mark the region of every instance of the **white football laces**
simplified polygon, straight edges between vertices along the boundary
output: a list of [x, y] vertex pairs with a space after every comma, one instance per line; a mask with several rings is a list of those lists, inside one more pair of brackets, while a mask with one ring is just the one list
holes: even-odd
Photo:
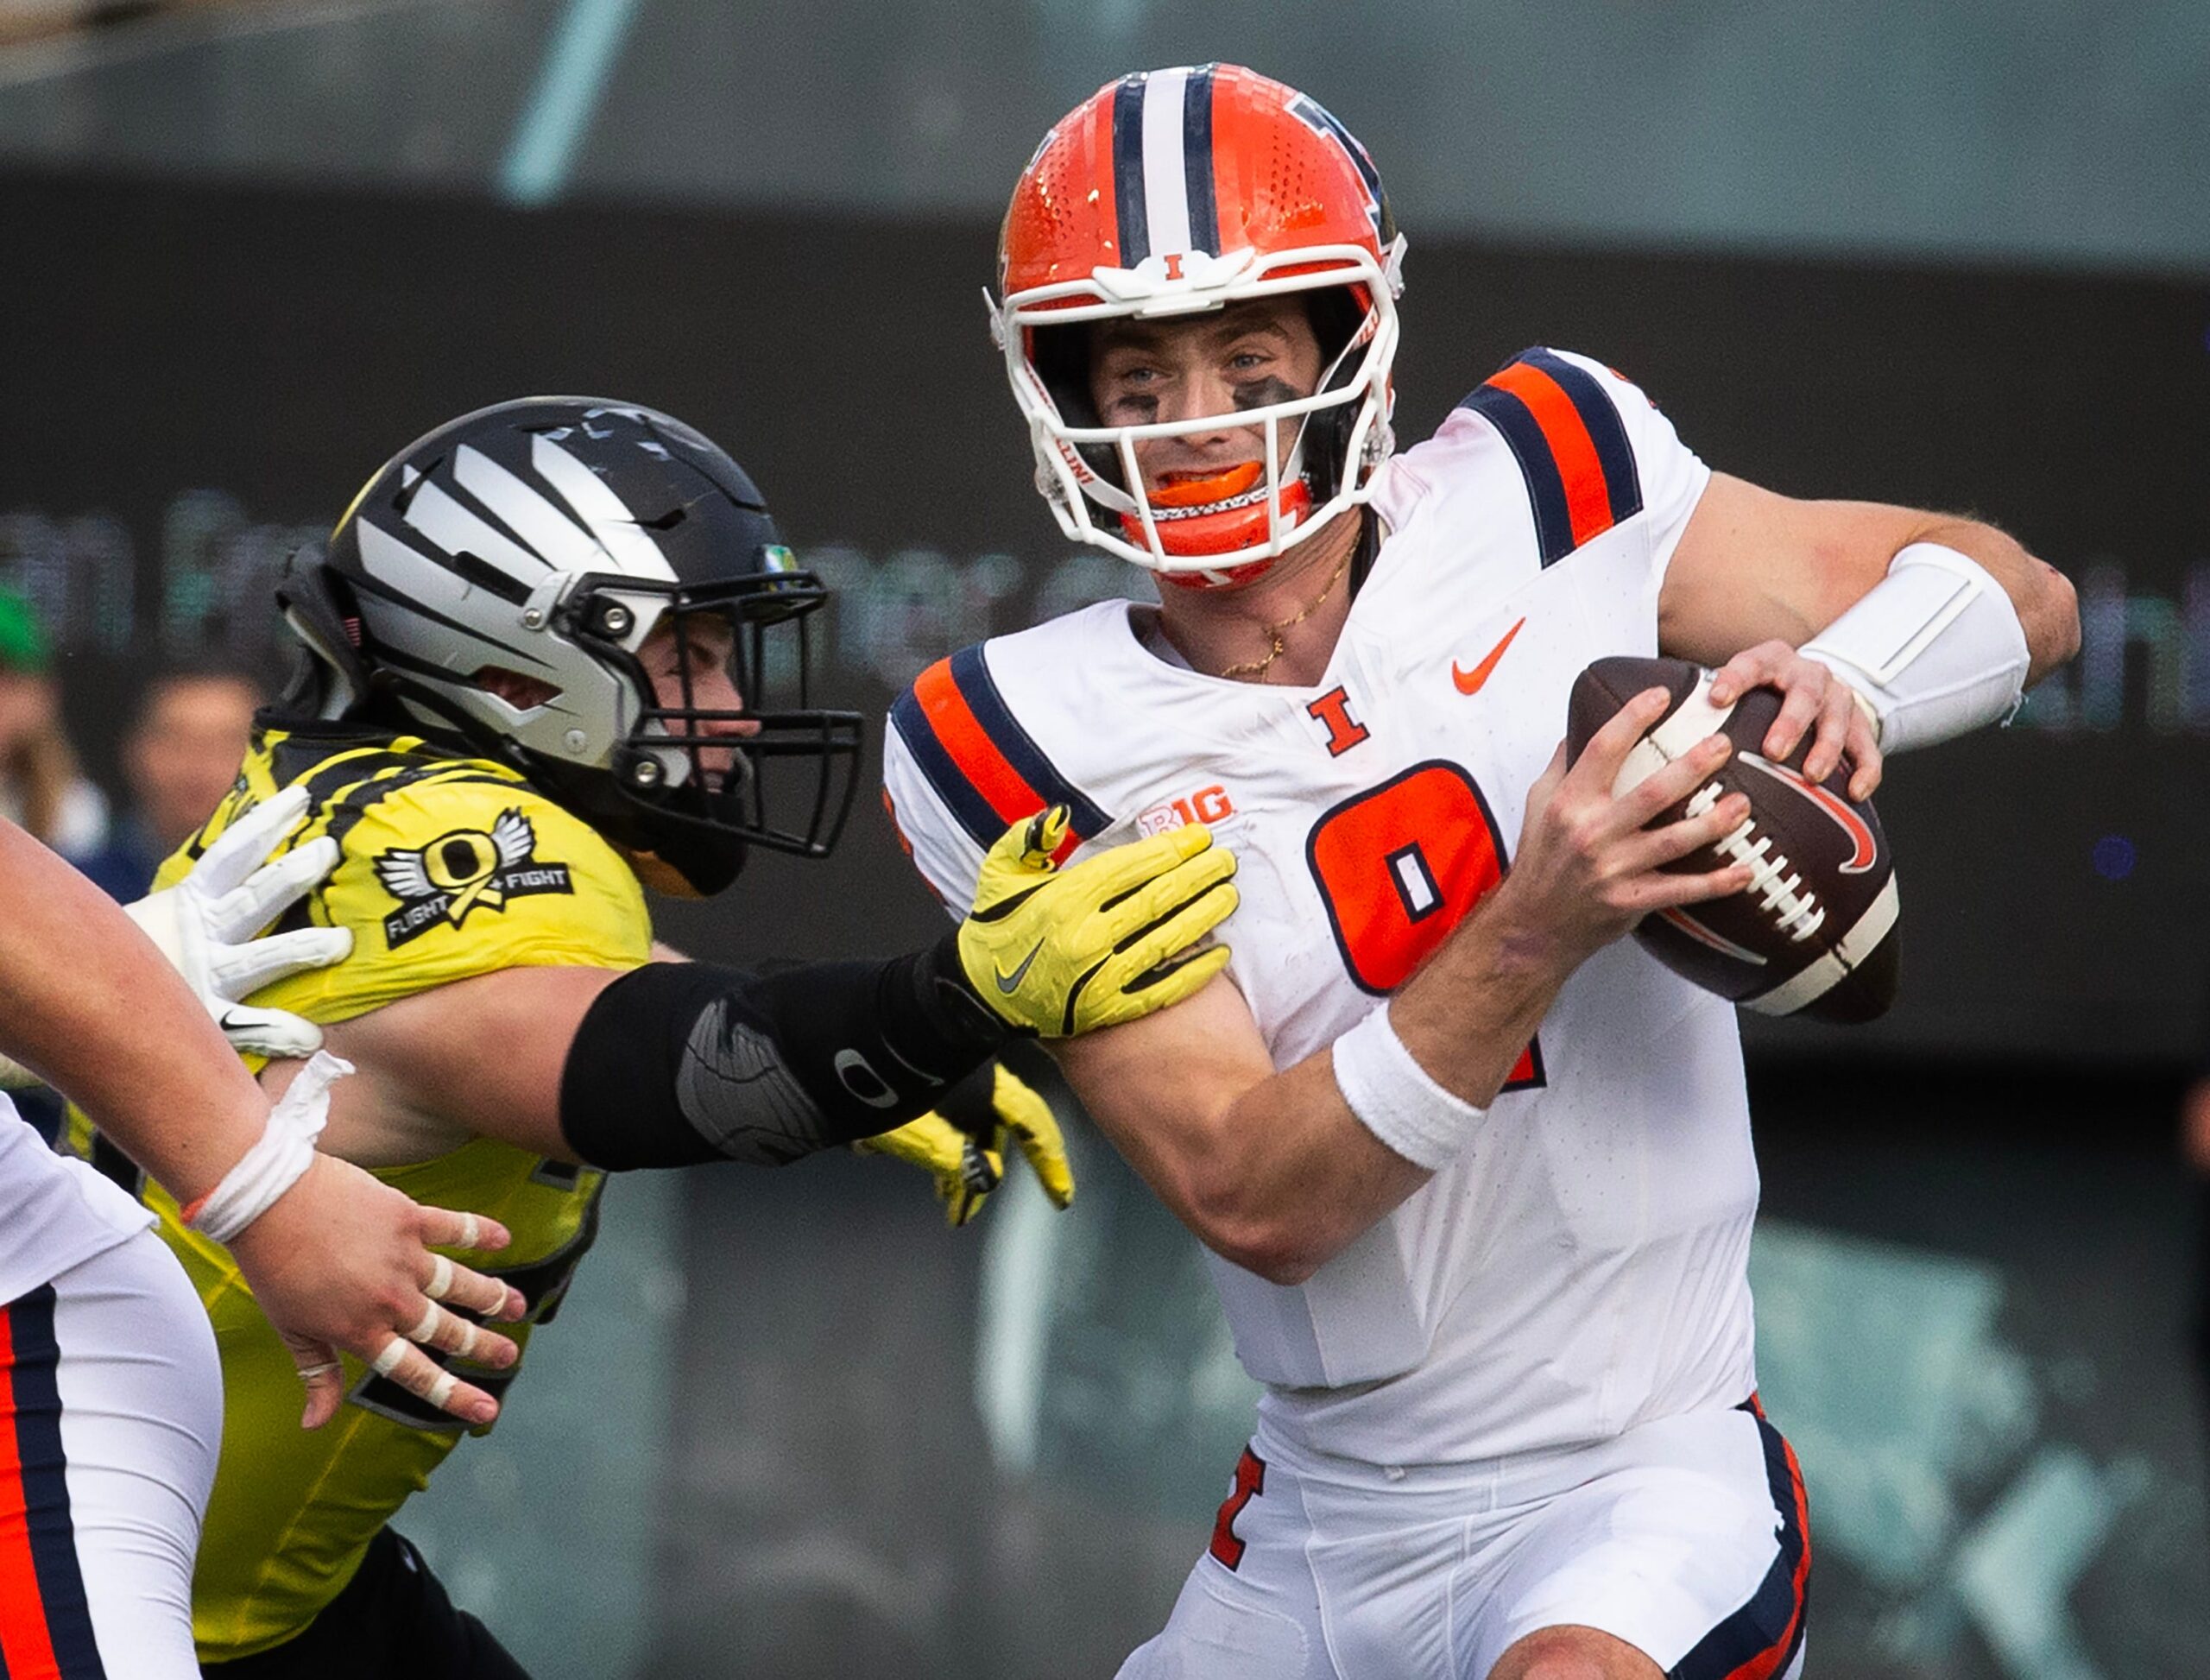
[[[1752, 880], [1743, 890], [1760, 898], [1763, 909], [1774, 919], [1777, 928], [1796, 944], [1810, 938], [1822, 924], [1827, 913], [1812, 892], [1804, 888], [1799, 874], [1790, 874], [1786, 855], [1773, 851], [1771, 837], [1757, 835], [1753, 815], [1712, 845], [1727, 861], [1750, 868]], [[1723, 795], [1722, 785], [1714, 780], [1699, 790], [1687, 803], [1685, 816], [1692, 819], [1710, 811]]]

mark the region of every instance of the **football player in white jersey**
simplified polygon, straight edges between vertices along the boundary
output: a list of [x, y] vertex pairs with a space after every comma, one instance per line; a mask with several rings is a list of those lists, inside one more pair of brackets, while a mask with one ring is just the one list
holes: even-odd
[[1733, 799], [1652, 834], [1642, 826], [1722, 761], [1716, 736], [1618, 798], [1613, 777], [1663, 697], [1632, 701], [1569, 770], [1560, 740], [1572, 679], [1599, 656], [1678, 654], [1718, 667], [1716, 708], [1765, 683], [1787, 695], [1765, 748], [1778, 757], [1811, 736], [1807, 773], [1822, 780], [1849, 751], [1860, 797], [1892, 754], [1997, 721], [2077, 643], [2074, 596], [2062, 578], [1988, 525], [1889, 505], [1792, 500], [1707, 469], [1638, 388], [1597, 361], [1538, 348], [1477, 386], [1430, 439], [1394, 454], [1388, 421], [1403, 245], [1367, 154], [1311, 99], [1242, 68], [1205, 65], [1111, 83], [1055, 126], [1021, 175], [1002, 231], [996, 329], [1046, 496], [1065, 533], [1146, 567], [1164, 584], [1158, 608], [1110, 602], [964, 651], [926, 671], [893, 710], [886, 793], [918, 866], [947, 904], [963, 905], [990, 836], [1046, 802], [1074, 812], [1073, 849], [1201, 819], [1240, 856], [1242, 894], [1227, 974], [1184, 1004], [1064, 1049], [1068, 1078], [1114, 1144], [1208, 1247], [1241, 1361], [1266, 1389], [1217, 1526], [1162, 1633], [1128, 1659], [1124, 1677], [1765, 1680], [1801, 1671], [1809, 1543], [1794, 1458], [1757, 1408], [1746, 1261], [1758, 1187], [1733, 1013], [1620, 938], [1645, 912], [1741, 890], [1746, 869], [1681, 876], [1659, 868], [1743, 820]]
[[[338, 1064], [326, 1061], [272, 1106], [226, 1041], [302, 1055], [319, 1037], [298, 1017], [238, 1005], [256, 984], [336, 955], [329, 929], [246, 938], [316, 883], [335, 857], [305, 849], [262, 868], [264, 853], [305, 811], [303, 798], [237, 831], [180, 883], [124, 911], [22, 830], [0, 821], [0, 1084], [23, 1083], [25, 1063], [54, 1082], [194, 1209], [199, 1228], [230, 1245], [261, 1306], [284, 1334], [309, 1388], [306, 1424], [326, 1422], [339, 1401], [338, 1349], [375, 1361], [419, 1397], [475, 1422], [496, 1415], [492, 1397], [431, 1363], [414, 1341], [451, 1348], [466, 1336], [494, 1367], [513, 1361], [512, 1341], [458, 1319], [440, 1301], [512, 1319], [523, 1309], [518, 1291], [430, 1253], [426, 1244], [503, 1248], [508, 1234], [494, 1222], [427, 1208], [312, 1146]], [[221, 1436], [221, 1384], [210, 1323], [181, 1268], [151, 1231], [152, 1215], [90, 1165], [54, 1155], [0, 1095], [0, 1673], [24, 1680], [187, 1680], [198, 1675], [188, 1603], [193, 1558]]]

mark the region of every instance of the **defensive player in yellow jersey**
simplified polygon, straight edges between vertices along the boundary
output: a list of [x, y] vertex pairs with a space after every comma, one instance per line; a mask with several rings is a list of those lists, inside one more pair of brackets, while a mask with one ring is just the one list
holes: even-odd
[[[988, 1167], [942, 1147], [943, 1125], [921, 1116], [1020, 1031], [1059, 1036], [1142, 1014], [1191, 993], [1226, 961], [1224, 947], [1190, 951], [1234, 906], [1232, 858], [1185, 830], [1063, 869], [1064, 813], [1017, 825], [990, 856], [971, 917], [936, 947], [887, 963], [816, 964], [758, 978], [704, 963], [655, 961], [642, 883], [699, 894], [728, 886], [750, 844], [819, 856], [832, 843], [849, 802], [861, 727], [856, 715], [768, 705], [775, 635], [798, 636], [824, 592], [780, 544], [755, 489], [726, 454], [667, 416], [618, 404], [547, 398], [481, 411], [432, 433], [378, 472], [335, 529], [326, 555], [296, 558], [278, 597], [309, 654], [303, 679], [261, 729], [231, 794], [159, 877], [173, 883], [229, 825], [287, 789], [305, 789], [309, 808], [291, 843], [334, 843], [338, 860], [302, 920], [350, 931], [350, 956], [258, 991], [251, 1001], [315, 1021], [359, 1073], [337, 1085], [324, 1145], [422, 1200], [495, 1218], [512, 1236], [496, 1266], [528, 1301], [515, 1341], [551, 1315], [591, 1238], [604, 1171], [731, 1159], [772, 1165], [896, 1129], [888, 1147], [943, 1164], [969, 1200]], [[367, 1366], [345, 1365], [349, 1406], [318, 1435], [294, 1428], [297, 1378], [227, 1255], [185, 1227], [172, 1200], [144, 1190], [216, 1322], [229, 1416], [193, 1591], [200, 1660], [230, 1680], [275, 1676], [516, 1676], [521, 1671], [474, 1618], [459, 1614], [387, 1521], [456, 1443], [458, 1427]], [[1024, 1143], [1064, 1196], [1064, 1156], [1032, 1127]], [[1008, 1091], [999, 1115], [1017, 1121], [1041, 1106]], [[512, 1380], [467, 1364], [458, 1367], [495, 1390]], [[301, 1064], [284, 1062], [262, 1075], [280, 1089]]]

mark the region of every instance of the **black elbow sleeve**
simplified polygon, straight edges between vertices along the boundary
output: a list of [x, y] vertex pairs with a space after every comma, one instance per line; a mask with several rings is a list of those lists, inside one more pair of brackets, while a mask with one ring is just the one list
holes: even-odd
[[730, 976], [702, 965], [653, 963], [615, 981], [596, 998], [571, 1044], [560, 1080], [559, 1115], [562, 1134], [581, 1160], [608, 1171], [690, 1165], [722, 1158], [710, 1135], [686, 1119], [677, 1092], [693, 1029], [728, 988]]
[[582, 1160], [609, 1170], [680, 1165], [724, 1159], [774, 1165], [890, 1129], [931, 1108], [946, 1089], [993, 1057], [1007, 1031], [957, 984], [947, 981], [941, 949], [882, 963], [809, 963], [762, 976], [704, 963], [650, 963], [613, 982], [593, 1002], [571, 1045], [562, 1078], [559, 1118], [564, 1136]]

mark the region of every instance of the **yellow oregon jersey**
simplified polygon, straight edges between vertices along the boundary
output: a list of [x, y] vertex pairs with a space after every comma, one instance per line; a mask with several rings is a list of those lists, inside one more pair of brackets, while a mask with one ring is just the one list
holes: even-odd
[[[594, 831], [496, 763], [455, 758], [419, 741], [319, 725], [261, 734], [233, 791], [199, 836], [161, 867], [155, 886], [169, 886], [239, 813], [294, 782], [307, 786], [313, 805], [287, 846], [328, 833], [341, 847], [341, 862], [294, 920], [350, 928], [356, 942], [347, 961], [273, 984], [250, 1000], [330, 1025], [459, 979], [517, 966], [636, 967], [648, 959], [651, 932], [640, 886], [624, 860]], [[171, 1198], [149, 1184], [145, 1194], [212, 1317], [224, 1374], [225, 1422], [221, 1458], [199, 1549], [193, 1605], [200, 1658], [207, 1664], [254, 1654], [299, 1632], [350, 1579], [369, 1540], [453, 1447], [463, 1425], [348, 1360], [349, 1404], [319, 1432], [299, 1428], [301, 1390], [294, 1363], [253, 1301], [227, 1251], [184, 1228]], [[601, 1175], [480, 1138], [437, 1159], [376, 1173], [420, 1202], [496, 1217], [514, 1236], [507, 1251], [457, 1257], [513, 1281], [530, 1301], [532, 1323], [549, 1317], [594, 1231]], [[471, 1380], [496, 1393], [512, 1378], [462, 1366]]]

